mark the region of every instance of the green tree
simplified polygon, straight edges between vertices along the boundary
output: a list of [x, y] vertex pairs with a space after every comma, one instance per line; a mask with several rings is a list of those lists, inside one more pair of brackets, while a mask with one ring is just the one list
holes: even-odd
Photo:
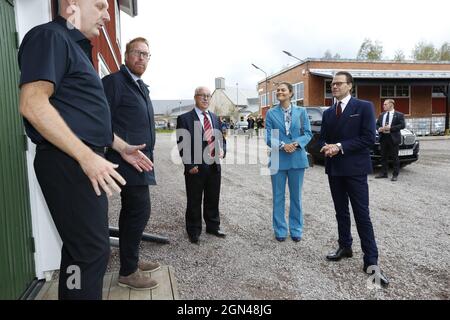
[[379, 41], [372, 42], [369, 38], [365, 38], [359, 50], [357, 55], [357, 59], [362, 60], [380, 60], [382, 59], [383, 47]]
[[336, 59], [341, 59], [341, 56], [337, 53], [333, 55], [331, 51], [328, 49], [327, 49], [324, 54], [322, 58], [323, 59], [329, 59], [327, 60]]
[[446, 43], [443, 43], [439, 51], [439, 60], [442, 61], [450, 61], [450, 43], [448, 42], [444, 42]]
[[440, 55], [439, 50], [436, 50], [433, 44], [424, 42], [418, 42], [412, 52], [412, 56], [414, 60], [432, 61], [436, 61], [440, 59]]
[[406, 59], [405, 56], [404, 52], [401, 50], [397, 50], [395, 53], [394, 60], [397, 61], [404, 61]]

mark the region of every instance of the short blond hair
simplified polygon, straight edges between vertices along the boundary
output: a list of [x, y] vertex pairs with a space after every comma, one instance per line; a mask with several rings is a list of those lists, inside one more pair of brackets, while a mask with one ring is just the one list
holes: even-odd
[[149, 44], [148, 40], [142, 37], [138, 37], [134, 39], [133, 39], [129, 42], [126, 45], [126, 52], [124, 53], [128, 54], [131, 50], [133, 44], [137, 42], [141, 42], [146, 44], [149, 49]]
[[391, 103], [395, 108], [395, 100], [391, 99], [386, 99], [385, 102]]

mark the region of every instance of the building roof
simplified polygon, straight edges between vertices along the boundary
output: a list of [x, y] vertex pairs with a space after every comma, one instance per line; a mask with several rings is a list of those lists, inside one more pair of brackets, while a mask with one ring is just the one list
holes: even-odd
[[[441, 71], [433, 70], [435, 71], [417, 70], [356, 70], [346, 69], [345, 71], [349, 72], [355, 79], [450, 79], [450, 71]], [[314, 75], [328, 78], [332, 78], [336, 72], [341, 71], [337, 69], [309, 69], [310, 73]]]
[[163, 115], [167, 114], [171, 114], [174, 110], [179, 109], [181, 105], [182, 111], [185, 106], [193, 105], [194, 104], [194, 100], [152, 100], [153, 107], [155, 115], [156, 114]]
[[[404, 61], [384, 60], [369, 60], [347, 59], [326, 59], [308, 58], [301, 62], [298, 62], [279, 71], [273, 74], [268, 75], [267, 79], [270, 79], [284, 73], [301, 65], [306, 64], [309, 62], [315, 62], [338, 63], [361, 63], [382, 64], [390, 64], [413, 65], [427, 64], [432, 65], [450, 65], [450, 61], [422, 61], [408, 60]], [[266, 81], [266, 79], [261, 79], [263, 80], [258, 81], [258, 85]], [[438, 70], [433, 72], [439, 72]], [[438, 79], [437, 77], [432, 79]]]
[[224, 93], [231, 101], [234, 105], [239, 106], [246, 106], [250, 104], [249, 99], [255, 99], [253, 98], [259, 99], [258, 96], [258, 92], [255, 90], [246, 89], [242, 89], [238, 87], [225, 87]]

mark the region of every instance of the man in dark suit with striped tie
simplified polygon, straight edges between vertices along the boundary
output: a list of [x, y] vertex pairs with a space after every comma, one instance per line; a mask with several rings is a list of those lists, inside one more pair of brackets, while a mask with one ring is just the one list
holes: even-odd
[[353, 87], [353, 78], [349, 72], [337, 72], [331, 83], [332, 92], [336, 102], [333, 106], [325, 111], [323, 116], [319, 143], [326, 158], [326, 171], [335, 208], [338, 227], [339, 243], [338, 249], [326, 257], [331, 261], [338, 261], [344, 258], [350, 258], [353, 254], [352, 249], [351, 222], [349, 207], [350, 200], [352, 207], [364, 257], [363, 271], [370, 274], [374, 273], [374, 279], [384, 286], [388, 285], [389, 281], [378, 267], [378, 251], [372, 224], [369, 213], [369, 195], [367, 174], [372, 173], [372, 165], [369, 151], [375, 142], [375, 117], [373, 103], [351, 97], [351, 91]]
[[392, 99], [385, 100], [383, 105], [384, 111], [379, 117], [377, 121], [376, 126], [380, 136], [380, 148], [381, 154], [382, 172], [374, 178], [388, 178], [388, 158], [392, 157], [393, 161], [393, 175], [391, 181], [397, 181], [400, 169], [399, 152], [399, 146], [401, 143], [401, 130], [405, 128], [405, 121], [403, 113], [399, 112], [394, 109], [395, 105], [395, 101]]
[[220, 159], [224, 157], [225, 147], [224, 141], [217, 116], [208, 110], [211, 94], [210, 90], [205, 87], [198, 87], [195, 91], [195, 108], [189, 112], [181, 115], [177, 118], [177, 140], [179, 152], [183, 162], [187, 197], [186, 220], [186, 228], [190, 242], [198, 244], [199, 238], [202, 231], [202, 214], [201, 209], [203, 197], [203, 216], [206, 226], [206, 232], [221, 238], [226, 236], [220, 229], [219, 202], [221, 179], [221, 170]]

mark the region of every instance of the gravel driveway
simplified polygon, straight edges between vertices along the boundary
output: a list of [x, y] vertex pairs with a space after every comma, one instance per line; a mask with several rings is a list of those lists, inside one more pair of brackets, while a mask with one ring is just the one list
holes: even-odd
[[[387, 289], [368, 289], [367, 277], [362, 271], [362, 252], [353, 219], [354, 257], [335, 263], [326, 261], [325, 255], [337, 246], [337, 230], [333, 204], [323, 166], [317, 165], [307, 170], [303, 189], [304, 237], [298, 244], [290, 240], [280, 244], [274, 238], [272, 228], [271, 184], [269, 176], [261, 175], [262, 164], [227, 164], [223, 166], [221, 200], [221, 227], [228, 235], [223, 240], [202, 232], [199, 245], [190, 244], [184, 227], [185, 189], [182, 164], [173, 164], [171, 157], [174, 151], [175, 141], [169, 134], [158, 134], [155, 155], [156, 174], [159, 185], [151, 188], [152, 214], [146, 231], [168, 236], [171, 244], [142, 243], [141, 258], [155, 260], [174, 267], [180, 295], [184, 299], [411, 299], [450, 299], [450, 140], [421, 141], [420, 161], [401, 169], [398, 182], [382, 179], [374, 179], [374, 175], [369, 176], [371, 214], [380, 255], [380, 266], [392, 282]], [[111, 199], [110, 217], [111, 225], [117, 225], [120, 203], [117, 196]], [[118, 249], [113, 249], [109, 270], [118, 270]], [[249, 150], [238, 152], [235, 157], [249, 154]], [[251, 138], [252, 146], [258, 142], [257, 138]], [[233, 158], [233, 149], [226, 158]]]

